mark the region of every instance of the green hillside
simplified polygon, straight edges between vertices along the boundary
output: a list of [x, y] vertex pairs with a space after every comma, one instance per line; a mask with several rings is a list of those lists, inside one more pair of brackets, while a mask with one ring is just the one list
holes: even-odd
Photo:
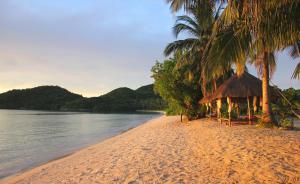
[[130, 112], [138, 110], [160, 110], [164, 108], [165, 104], [161, 98], [153, 92], [153, 85], [148, 85], [137, 89], [136, 91], [128, 88], [119, 88], [99, 97], [85, 98], [80, 95], [72, 93], [67, 90], [57, 86], [44, 86], [28, 89], [7, 91], [9, 92], [0, 94], [0, 109], [19, 109], [42, 110], [52, 110], [75, 111], [98, 112]]
[[136, 89], [138, 90], [133, 90], [129, 88], [119, 88], [99, 97], [87, 98], [75, 101], [66, 104], [63, 108], [66, 110], [86, 111], [99, 112], [129, 112], [139, 110], [159, 110], [164, 109], [165, 105], [164, 101], [162, 100], [160, 96], [156, 95], [153, 90], [153, 85], [149, 85]]
[[21, 109], [44, 110], [58, 110], [64, 105], [69, 102], [76, 100], [82, 99], [84, 98], [80, 95], [72, 93], [67, 90], [57, 86], [41, 86], [36, 88], [17, 90], [13, 90], [0, 94], [0, 108], [5, 109]]

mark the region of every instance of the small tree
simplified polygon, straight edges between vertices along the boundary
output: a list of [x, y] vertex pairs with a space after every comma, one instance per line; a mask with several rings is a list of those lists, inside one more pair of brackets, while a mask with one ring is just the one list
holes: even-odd
[[152, 69], [152, 76], [155, 80], [154, 85], [154, 91], [158, 93], [168, 104], [167, 114], [182, 114], [186, 115], [190, 119], [194, 119], [200, 117], [202, 114], [199, 107], [198, 102], [202, 97], [201, 88], [199, 80], [199, 75], [193, 75], [192, 68], [188, 65], [176, 67], [177, 60], [179, 56], [178, 56], [173, 59], [166, 60], [162, 63], [156, 62]]

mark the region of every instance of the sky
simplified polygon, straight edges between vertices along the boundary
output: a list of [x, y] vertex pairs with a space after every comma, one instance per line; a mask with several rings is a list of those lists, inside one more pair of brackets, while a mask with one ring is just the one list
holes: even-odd
[[[97, 0], [0, 0], [0, 93], [13, 89], [28, 88], [43, 85], [58, 85], [71, 91], [88, 97], [101, 95], [119, 87], [129, 87], [134, 89], [153, 82], [150, 71], [156, 60], [164, 60], [163, 49], [167, 44], [175, 39], [172, 33], [175, 17], [164, 0]], [[278, 65], [272, 81], [281, 88], [300, 88], [300, 80], [291, 80], [292, 71], [300, 60], [294, 60], [288, 57], [287, 53], [278, 53]], [[256, 70], [250, 66], [250, 72], [256, 76]]]

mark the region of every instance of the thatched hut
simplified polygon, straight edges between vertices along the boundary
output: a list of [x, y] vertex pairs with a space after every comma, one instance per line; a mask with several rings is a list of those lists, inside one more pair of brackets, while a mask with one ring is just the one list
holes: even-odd
[[199, 104], [205, 104], [211, 102], [211, 96], [210, 95], [203, 97], [199, 102]]
[[[254, 76], [248, 73], [249, 72], [244, 72], [243, 74], [239, 76], [236, 74], [234, 75], [222, 84], [215, 92], [212, 96], [211, 100], [216, 100], [217, 102], [217, 107], [218, 117], [221, 121], [222, 123], [222, 120], [228, 120], [230, 125], [231, 125], [231, 113], [232, 109], [235, 105], [238, 109], [239, 107], [238, 103], [241, 101], [247, 101], [247, 110], [248, 114], [249, 124], [251, 124], [251, 113], [250, 100], [253, 100], [253, 107], [255, 112], [257, 109], [257, 103], [260, 98], [261, 100], [262, 94], [262, 81]], [[226, 99], [228, 104], [228, 110], [229, 118], [227, 119], [222, 117], [220, 112], [222, 104], [222, 100]]]
[[[231, 126], [231, 112], [234, 107], [239, 108], [239, 102], [247, 102], [247, 109], [249, 122], [251, 125], [251, 112], [250, 101], [252, 101], [253, 109], [255, 113], [257, 110], [258, 103], [262, 97], [262, 81], [254, 76], [246, 72], [240, 76], [236, 74], [227, 80], [212, 94], [210, 98], [210, 102], [215, 101], [217, 102], [217, 115], [219, 120], [228, 120]], [[221, 107], [223, 101], [227, 101], [229, 118], [222, 118], [221, 113]]]
[[262, 81], [254, 76], [246, 72], [243, 72], [245, 73], [240, 76], [236, 74], [234, 75], [222, 84], [216, 91], [212, 96], [212, 100], [217, 99], [229, 97], [234, 98], [244, 98], [257, 96], [255, 97], [261, 97], [262, 95]]

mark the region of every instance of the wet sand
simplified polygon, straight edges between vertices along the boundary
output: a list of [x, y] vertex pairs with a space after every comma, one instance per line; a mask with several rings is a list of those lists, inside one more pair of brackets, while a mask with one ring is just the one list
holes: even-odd
[[87, 148], [81, 150], [69, 156], [53, 161], [41, 166], [0, 181], [1, 184], [22, 183], [105, 183], [220, 183], [300, 183], [300, 131], [292, 131], [260, 129], [247, 125], [240, 125], [229, 127], [210, 120], [198, 120], [180, 124], [180, 118], [162, 116], [124, 133]]

